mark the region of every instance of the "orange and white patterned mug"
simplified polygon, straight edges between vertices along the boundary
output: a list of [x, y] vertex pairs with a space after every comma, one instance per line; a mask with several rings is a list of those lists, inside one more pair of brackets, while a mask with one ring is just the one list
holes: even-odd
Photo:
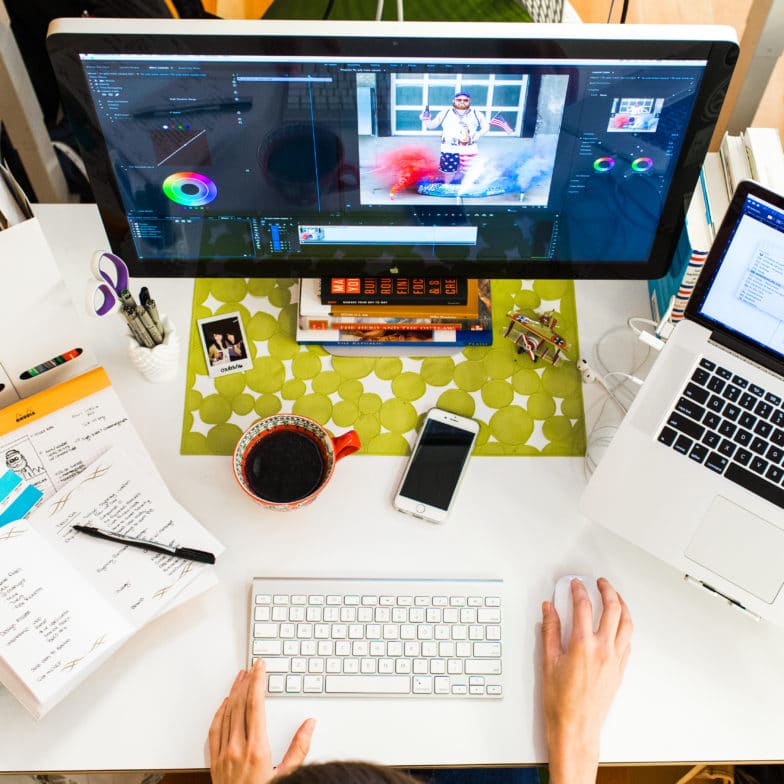
[[337, 461], [359, 449], [361, 444], [358, 434], [353, 430], [333, 438], [319, 423], [309, 418], [293, 414], [277, 414], [260, 420], [249, 427], [238, 441], [233, 458], [233, 470], [238, 483], [252, 499], [272, 510], [285, 511], [296, 509], [311, 503], [331, 479]]

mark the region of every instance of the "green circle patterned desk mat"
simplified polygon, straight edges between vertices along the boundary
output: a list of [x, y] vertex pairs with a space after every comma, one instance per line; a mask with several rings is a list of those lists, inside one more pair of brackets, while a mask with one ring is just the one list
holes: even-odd
[[[361, 436], [363, 454], [407, 455], [426, 411], [435, 406], [479, 420], [481, 427], [474, 454], [513, 456], [581, 456], [586, 451], [581, 380], [573, 360], [579, 356], [574, 282], [557, 280], [502, 280], [492, 281], [493, 345], [485, 347], [467, 347], [452, 356], [408, 357], [336, 357], [319, 346], [295, 343], [298, 281], [287, 279], [200, 279], [195, 282], [181, 453], [231, 455], [243, 431], [257, 419], [280, 412], [292, 412], [313, 418], [335, 435], [352, 428]], [[217, 379], [208, 375], [196, 320], [239, 311], [248, 337], [253, 368]], [[526, 353], [518, 354], [512, 341], [502, 336], [508, 322], [506, 314], [514, 308], [556, 311], [557, 329], [569, 345], [564, 359], [555, 367], [546, 359], [533, 362]]]

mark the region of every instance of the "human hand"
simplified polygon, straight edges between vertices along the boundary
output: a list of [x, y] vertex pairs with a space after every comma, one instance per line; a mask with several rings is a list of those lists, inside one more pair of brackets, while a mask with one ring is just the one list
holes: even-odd
[[302, 764], [309, 750], [310, 742], [315, 725], [315, 719], [307, 719], [298, 729], [286, 753], [277, 768], [273, 767], [267, 731], [264, 690], [266, 670], [263, 660], [258, 659], [249, 671], [242, 670], [238, 673], [230, 692], [216, 712], [209, 731], [210, 769], [213, 784], [265, 784], [277, 776], [288, 774]]
[[596, 582], [603, 601], [603, 611], [597, 633], [593, 631], [592, 609], [588, 592], [579, 580], [571, 580], [573, 606], [573, 631], [564, 654], [561, 645], [560, 619], [551, 602], [542, 603], [543, 679], [543, 700], [550, 764], [550, 779], [553, 784], [594, 784], [598, 767], [600, 730], [622, 678], [630, 650], [630, 643], [633, 627], [628, 608], [620, 596], [606, 579], [601, 578]]

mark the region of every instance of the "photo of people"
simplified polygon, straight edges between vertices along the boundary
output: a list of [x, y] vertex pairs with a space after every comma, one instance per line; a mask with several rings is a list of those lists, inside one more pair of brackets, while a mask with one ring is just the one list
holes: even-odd
[[220, 376], [252, 368], [252, 359], [249, 354], [247, 340], [239, 313], [221, 315], [199, 320], [198, 325], [208, 373], [212, 377]]
[[656, 132], [664, 101], [664, 98], [625, 98], [614, 98], [607, 128], [608, 132]]
[[357, 74], [357, 105], [361, 204], [435, 204], [450, 203], [542, 206], [547, 205], [569, 76], [562, 74], [474, 74], [446, 73]]

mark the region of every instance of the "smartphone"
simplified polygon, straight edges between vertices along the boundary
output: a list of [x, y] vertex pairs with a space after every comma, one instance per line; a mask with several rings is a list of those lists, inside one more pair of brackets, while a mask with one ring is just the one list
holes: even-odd
[[451, 509], [479, 431], [479, 423], [472, 419], [433, 408], [428, 413], [395, 496], [394, 505], [397, 510], [434, 522], [443, 522]]

